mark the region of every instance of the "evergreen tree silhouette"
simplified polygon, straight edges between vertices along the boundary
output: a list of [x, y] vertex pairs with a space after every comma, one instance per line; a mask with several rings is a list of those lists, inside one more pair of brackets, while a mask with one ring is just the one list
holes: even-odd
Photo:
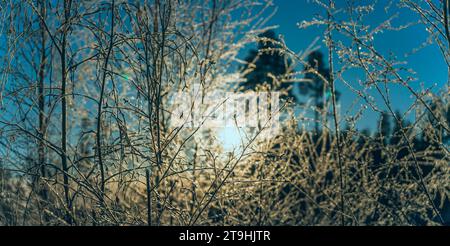
[[278, 77], [286, 75], [291, 62], [281, 51], [280, 39], [278, 38], [273, 30], [269, 30], [259, 35], [260, 40], [258, 42], [257, 49], [250, 50], [245, 60], [248, 64], [243, 67], [243, 71], [250, 71], [244, 75], [246, 82], [240, 83], [240, 87], [244, 90], [255, 90], [257, 86], [266, 83], [272, 91], [282, 90], [286, 90], [288, 94], [287, 97], [283, 96], [280, 98], [291, 98], [295, 99], [292, 83], [286, 83], [274, 84], [272, 79], [269, 74]]
[[[314, 100], [314, 105], [316, 108], [314, 117], [315, 123], [315, 128], [316, 132], [319, 132], [319, 111], [324, 108], [324, 101], [327, 102], [331, 99], [331, 89], [327, 85], [325, 81], [329, 81], [330, 77], [330, 70], [326, 67], [325, 62], [323, 55], [320, 51], [314, 51], [309, 54], [307, 59], [307, 63], [304, 68], [305, 74], [304, 78], [308, 80], [308, 82], [300, 83], [299, 87], [301, 95], [312, 97]], [[337, 90], [336, 95], [337, 100], [339, 100], [340, 94]]]
[[402, 133], [403, 129], [410, 123], [405, 122], [402, 118], [401, 113], [398, 111], [396, 111], [395, 114], [397, 119], [399, 119], [399, 121], [394, 120], [394, 126], [391, 139], [390, 140], [391, 145], [395, 145], [399, 144], [402, 139]]
[[392, 128], [391, 123], [392, 119], [388, 112], [384, 112], [381, 114], [380, 121], [380, 131], [378, 134], [380, 139], [382, 139], [383, 144], [387, 144], [389, 140], [392, 133]]
[[435, 117], [434, 118], [430, 112], [427, 113], [427, 117], [429, 122], [435, 131], [437, 131], [437, 135], [440, 136], [442, 143], [447, 145], [450, 144], [450, 134], [446, 131], [442, 125], [446, 126], [450, 126], [450, 103], [446, 103], [445, 101], [440, 98], [433, 98], [429, 103], [430, 107], [433, 112], [434, 115], [439, 117], [441, 122], [438, 122]]
[[377, 147], [372, 151], [374, 162], [372, 166], [373, 170], [376, 170], [386, 163], [386, 159], [383, 156], [383, 146], [388, 145], [391, 139], [392, 135], [392, 119], [391, 115], [387, 112], [386, 111], [381, 113], [379, 120], [379, 128], [375, 138], [374, 143]]

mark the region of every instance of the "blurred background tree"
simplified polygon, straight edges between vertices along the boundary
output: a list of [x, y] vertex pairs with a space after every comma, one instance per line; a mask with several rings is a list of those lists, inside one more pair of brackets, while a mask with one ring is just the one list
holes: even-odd
[[[313, 99], [315, 108], [314, 112], [315, 132], [319, 132], [319, 122], [322, 122], [320, 118], [320, 112], [324, 113], [327, 104], [331, 98], [331, 91], [326, 81], [330, 81], [330, 71], [327, 67], [323, 55], [320, 51], [314, 51], [309, 54], [304, 67], [305, 76], [304, 77], [306, 81], [299, 84], [299, 90], [301, 95], [308, 97]], [[340, 92], [336, 91], [336, 99], [339, 100], [340, 96]], [[324, 122], [326, 119], [326, 114], [323, 120]]]
[[247, 64], [243, 67], [245, 82], [240, 83], [240, 86], [243, 91], [252, 90], [256, 90], [258, 85], [267, 85], [271, 91], [281, 91], [285, 92], [280, 98], [296, 100], [296, 99], [292, 84], [281, 80], [288, 79], [293, 70], [291, 69], [292, 61], [284, 54], [282, 44], [280, 39], [273, 30], [268, 30], [258, 36], [258, 40], [257, 49], [251, 49], [245, 60]]

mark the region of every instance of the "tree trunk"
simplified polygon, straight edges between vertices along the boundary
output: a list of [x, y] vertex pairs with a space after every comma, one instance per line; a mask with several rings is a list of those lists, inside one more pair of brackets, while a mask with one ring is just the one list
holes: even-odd
[[69, 190], [68, 169], [67, 162], [68, 158], [67, 157], [67, 113], [66, 90], [67, 79], [66, 62], [66, 56], [67, 34], [69, 30], [68, 26], [70, 25], [69, 21], [70, 13], [71, 0], [64, 0], [64, 13], [63, 34], [61, 45], [61, 101], [62, 105], [61, 120], [61, 145], [62, 153], [61, 160], [63, 172], [63, 182], [65, 198], [66, 203], [68, 211], [66, 218], [66, 223], [72, 224], [71, 207], [70, 197]]

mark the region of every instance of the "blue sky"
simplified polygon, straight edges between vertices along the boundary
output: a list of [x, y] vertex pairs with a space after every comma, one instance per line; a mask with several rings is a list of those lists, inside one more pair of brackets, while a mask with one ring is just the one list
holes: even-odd
[[[437, 45], [427, 46], [416, 53], [407, 57], [403, 56], [427, 40], [428, 34], [424, 25], [418, 24], [401, 31], [388, 31], [374, 37], [375, 41], [375, 48], [386, 55], [392, 52], [400, 58], [408, 62], [407, 67], [414, 69], [417, 73], [418, 81], [409, 84], [418, 91], [422, 82], [427, 88], [436, 83], [436, 88], [444, 88], [447, 82], [447, 66]], [[321, 41], [323, 30], [316, 27], [311, 27], [307, 29], [299, 29], [297, 25], [300, 21], [312, 19], [317, 14], [324, 14], [324, 10], [319, 6], [307, 0], [274, 0], [275, 5], [278, 7], [278, 11], [269, 22], [268, 25], [278, 25], [277, 33], [282, 34], [289, 48], [294, 51], [298, 52], [304, 50], [319, 36]], [[400, 9], [394, 3], [386, 14], [384, 9], [388, 1], [379, 1], [375, 6], [375, 12], [368, 17], [366, 24], [375, 27], [388, 18], [393, 14], [398, 13], [398, 18], [391, 23], [395, 26], [406, 24], [405, 23], [418, 21], [418, 16], [410, 10], [404, 8]], [[392, 97], [392, 104], [394, 109], [405, 112], [413, 102], [409, 92], [400, 86], [391, 85], [390, 89]], [[379, 117], [378, 113], [368, 109], [358, 124], [357, 128], [369, 128], [374, 132]], [[341, 83], [337, 82], [337, 88], [342, 92], [341, 107], [344, 109], [348, 108], [356, 97]], [[383, 104], [380, 98], [374, 93], [378, 106]], [[357, 82], [358, 74], [351, 74], [350, 76]], [[325, 53], [325, 46], [320, 40], [319, 44]], [[344, 1], [337, 1], [338, 5], [344, 3]], [[361, 1], [368, 3], [376, 1]], [[356, 105], [360, 106], [361, 102]]]

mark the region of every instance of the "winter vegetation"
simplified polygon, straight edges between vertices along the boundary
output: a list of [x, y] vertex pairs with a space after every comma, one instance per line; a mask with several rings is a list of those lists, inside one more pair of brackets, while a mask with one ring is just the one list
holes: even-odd
[[[301, 51], [293, 50], [270, 22], [277, 5], [271, 0], [18, 0], [2, 0], [0, 8], [0, 225], [378, 225], [450, 225], [450, 61], [449, 0], [394, 0], [390, 1], [330, 0], [301, 0], [320, 9], [308, 19], [293, 19], [292, 24], [297, 23], [298, 30], [316, 28], [322, 35]], [[412, 27], [427, 29], [428, 37], [423, 46], [431, 46], [440, 52], [435, 58], [447, 63], [448, 71], [442, 71], [448, 79], [436, 85], [429, 81], [421, 81], [403, 57], [380, 50], [375, 41], [380, 32], [400, 32]], [[393, 98], [409, 97], [413, 102], [406, 111], [398, 111]], [[399, 18], [392, 8], [414, 17], [406, 24], [399, 25], [394, 21]], [[385, 11], [385, 16], [375, 26], [366, 22], [375, 11]], [[374, 129], [360, 129], [357, 124], [363, 121], [378, 122]], [[340, 106], [343, 97], [354, 99], [352, 110]], [[405, 93], [400, 95], [391, 91], [392, 86], [401, 87]], [[375, 113], [378, 118], [364, 116], [367, 111]], [[437, 62], [430, 58], [423, 63]]]

